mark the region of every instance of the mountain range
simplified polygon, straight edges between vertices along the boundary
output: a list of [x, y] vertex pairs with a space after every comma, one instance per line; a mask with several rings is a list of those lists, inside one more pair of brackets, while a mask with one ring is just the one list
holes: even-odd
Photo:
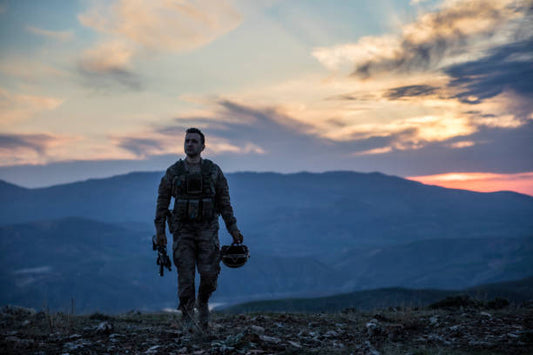
[[332, 312], [351, 312], [365, 310], [405, 307], [413, 308], [420, 307], [447, 308], [458, 308], [468, 306], [503, 307], [510, 303], [518, 306], [533, 299], [533, 278], [529, 277], [520, 280], [480, 285], [475, 287], [459, 290], [418, 289], [396, 288], [384, 288], [354, 292], [319, 298], [294, 298], [249, 302], [228, 307], [222, 308], [222, 311], [231, 313], [254, 312], [301, 312], [305, 313]]
[[[317, 174], [237, 173], [227, 174], [232, 200], [240, 228], [251, 251], [250, 261], [242, 269], [223, 269], [214, 302], [231, 303], [286, 297], [315, 297], [385, 287], [460, 289], [486, 283], [520, 279], [532, 275], [533, 266], [533, 197], [510, 192], [484, 193], [441, 188], [378, 173], [330, 172]], [[89, 311], [97, 309], [111, 312], [132, 309], [158, 309], [176, 306], [176, 272], [161, 278], [156, 274], [155, 254], [151, 249], [152, 224], [158, 183], [163, 172], [131, 174], [35, 189], [27, 189], [0, 181], [1, 303], [14, 303], [36, 307], [46, 304], [53, 308], [60, 308], [75, 300], [80, 310]], [[221, 242], [226, 245], [231, 239], [222, 227]]]

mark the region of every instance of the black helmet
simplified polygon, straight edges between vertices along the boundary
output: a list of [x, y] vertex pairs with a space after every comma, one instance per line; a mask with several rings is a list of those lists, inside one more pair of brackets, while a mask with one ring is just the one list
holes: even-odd
[[221, 251], [221, 259], [224, 264], [228, 267], [233, 268], [238, 268], [244, 265], [250, 257], [248, 248], [246, 245], [242, 244], [233, 243], [232, 245], [228, 245], [222, 246]]

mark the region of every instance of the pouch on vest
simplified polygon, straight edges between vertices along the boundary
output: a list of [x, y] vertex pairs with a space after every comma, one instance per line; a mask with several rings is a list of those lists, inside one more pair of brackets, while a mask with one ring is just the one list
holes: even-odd
[[200, 200], [189, 200], [188, 209], [188, 219], [191, 220], [195, 220], [199, 218]]
[[214, 206], [213, 199], [209, 198], [204, 198], [206, 199], [202, 199], [202, 216], [204, 220], [209, 220], [213, 218], [214, 216]]
[[192, 173], [194, 174], [188, 174], [187, 177], [187, 193], [190, 194], [198, 194], [202, 193], [202, 175], [197, 173]]
[[184, 199], [177, 199], [175, 202], [174, 210], [176, 214], [177, 219], [179, 220], [183, 220], [187, 218], [188, 208], [188, 200]]

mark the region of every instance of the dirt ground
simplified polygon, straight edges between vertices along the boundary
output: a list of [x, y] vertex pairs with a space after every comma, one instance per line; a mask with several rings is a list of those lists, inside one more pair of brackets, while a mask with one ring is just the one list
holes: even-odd
[[468, 309], [393, 309], [368, 312], [360, 312], [348, 309], [339, 313], [299, 314], [293, 313], [213, 314], [210, 331], [203, 332], [195, 326], [185, 327], [177, 313], [148, 313], [133, 312], [112, 316], [97, 313], [90, 315], [39, 312], [21, 307], [5, 306], [0, 310], [0, 353], [8, 354], [198, 354], [358, 354], [533, 354], [533, 307], [508, 307], [498, 310]]

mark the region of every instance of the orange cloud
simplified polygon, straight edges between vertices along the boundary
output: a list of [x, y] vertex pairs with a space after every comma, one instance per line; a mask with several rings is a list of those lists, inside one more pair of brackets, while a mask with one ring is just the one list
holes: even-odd
[[421, 14], [414, 22], [402, 26], [400, 35], [390, 34], [379, 36], [368, 36], [360, 38], [358, 42], [338, 45], [331, 47], [316, 47], [312, 54], [322, 65], [331, 70], [337, 70], [346, 65], [355, 66], [355, 75], [366, 77], [383, 73], [389, 76], [392, 71], [405, 72], [422, 71], [460, 62], [469, 61], [483, 55], [484, 51], [498, 41], [505, 42], [504, 27], [513, 25], [513, 21], [526, 15], [529, 0], [472, 0], [466, 1], [448, 0], [443, 3], [438, 11]]
[[63, 146], [76, 140], [75, 137], [56, 135], [46, 133], [28, 134], [11, 134], [0, 134], [0, 166], [6, 166], [24, 164], [40, 164], [48, 162], [51, 150], [62, 149]]
[[97, 6], [78, 16], [79, 21], [84, 25], [98, 31], [116, 36], [122, 40], [127, 40], [149, 49], [163, 51], [173, 51], [180, 52], [194, 49], [209, 43], [219, 36], [236, 28], [241, 23], [241, 16], [227, 1], [221, 0], [176, 1], [146, 0], [121, 0], [113, 3]]
[[408, 177], [408, 179], [431, 185], [435, 185], [448, 188], [469, 190], [481, 192], [513, 191], [533, 196], [533, 172], [510, 174], [502, 174], [475, 172], [453, 172], [444, 174], [421, 176]]
[[113, 41], [100, 44], [94, 48], [85, 51], [80, 62], [82, 69], [88, 72], [97, 73], [103, 73], [118, 70], [127, 70], [130, 66], [130, 61], [134, 51], [131, 47], [119, 41]]
[[14, 121], [19, 121], [27, 119], [42, 111], [50, 110], [54, 110], [63, 103], [63, 100], [57, 98], [44, 96], [24, 95], [12, 93], [4, 89], [0, 88], [0, 126], [10, 124]]

